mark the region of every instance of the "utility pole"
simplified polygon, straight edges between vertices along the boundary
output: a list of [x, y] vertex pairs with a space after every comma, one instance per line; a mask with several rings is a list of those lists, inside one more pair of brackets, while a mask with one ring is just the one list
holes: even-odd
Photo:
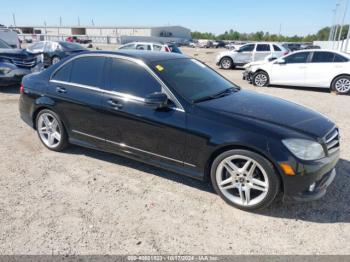
[[334, 31], [335, 27], [336, 15], [336, 9], [333, 9], [332, 11], [333, 15], [332, 22], [329, 34], [328, 42], [329, 40], [329, 42], [333, 40]]
[[17, 27], [16, 24], [16, 18], [14, 13], [12, 13], [13, 18], [13, 22], [15, 29]]
[[92, 26], [94, 27], [95, 25], [93, 18], [91, 21]]
[[348, 7], [348, 0], [345, 0], [345, 4], [344, 8], [343, 17], [341, 22], [339, 35], [338, 40], [337, 49], [339, 49], [340, 41], [342, 41], [342, 33], [345, 20]]
[[[337, 25], [338, 20], [336, 19], [335, 27], [335, 31], [334, 36], [332, 40], [333, 42], [332, 49], [336, 48], [335, 47], [337, 37], [338, 33], [338, 23]], [[340, 0], [339, 0], [337, 4], [336, 5], [336, 15], [337, 17], [339, 7], [340, 5]]]
[[80, 28], [80, 17], [78, 15], [78, 25]]

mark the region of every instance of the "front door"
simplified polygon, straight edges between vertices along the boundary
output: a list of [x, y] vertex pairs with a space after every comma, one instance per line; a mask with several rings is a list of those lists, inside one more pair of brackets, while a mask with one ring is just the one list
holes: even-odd
[[255, 48], [255, 44], [248, 44], [241, 47], [240, 47], [234, 60], [234, 63], [239, 65], [243, 65], [252, 62], [253, 58], [253, 53]]
[[310, 52], [300, 52], [291, 55], [284, 58], [285, 63], [279, 63], [279, 60], [276, 60], [272, 65], [270, 77], [270, 84], [276, 84], [296, 86], [305, 86], [305, 75], [309, 56]]
[[104, 113], [103, 126], [105, 132], [104, 136], [109, 150], [118, 151], [152, 161], [161, 161], [168, 164], [182, 166], [184, 157], [186, 131], [185, 133], [186, 115], [183, 110], [178, 110], [175, 106], [166, 110], [158, 110], [149, 106], [144, 103], [144, 98], [149, 94], [157, 92], [164, 92], [160, 84], [143, 66], [138, 64], [133, 61], [120, 58], [111, 58], [108, 63], [109, 65], [109, 84], [103, 99], [102, 104]]

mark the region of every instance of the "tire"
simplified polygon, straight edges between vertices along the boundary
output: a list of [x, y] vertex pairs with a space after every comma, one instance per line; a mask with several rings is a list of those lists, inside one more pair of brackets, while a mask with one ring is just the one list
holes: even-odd
[[270, 85], [269, 84], [269, 77], [267, 73], [263, 71], [259, 71], [255, 73], [252, 78], [252, 82], [254, 86], [262, 87]]
[[339, 94], [350, 94], [350, 76], [344, 75], [342, 76], [340, 76], [334, 79], [331, 86], [331, 89]]
[[273, 202], [280, 190], [280, 178], [273, 166], [269, 161], [260, 155], [254, 152], [246, 150], [229, 150], [219, 155], [213, 162], [211, 168], [211, 180], [213, 187], [216, 192], [225, 202], [234, 207], [246, 211], [254, 211], [265, 208]]
[[230, 69], [234, 67], [234, 64], [232, 58], [228, 57], [223, 57], [220, 61], [220, 66], [221, 68], [226, 70]]
[[37, 133], [41, 142], [45, 145], [44, 146], [53, 151], [57, 151], [58, 152], [64, 150], [68, 145], [68, 136], [64, 126], [59, 116], [54, 112], [48, 109], [44, 109], [37, 114], [36, 121], [36, 125]]
[[53, 65], [59, 62], [60, 62], [61, 59], [59, 58], [61, 57], [55, 56], [53, 57], [52, 57], [51, 61], [51, 65]]

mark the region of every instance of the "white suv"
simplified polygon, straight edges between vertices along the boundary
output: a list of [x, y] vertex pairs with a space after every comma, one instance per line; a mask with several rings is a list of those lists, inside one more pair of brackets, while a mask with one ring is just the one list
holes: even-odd
[[268, 57], [273, 58], [278, 58], [287, 54], [288, 54], [288, 50], [281, 45], [276, 43], [265, 43], [251, 43], [243, 45], [239, 49], [230, 51], [226, 51], [219, 54], [216, 59], [216, 64], [224, 69], [230, 69], [236, 66], [243, 66], [248, 63], [258, 61], [264, 60]]
[[119, 47], [120, 50], [143, 50], [154, 51], [158, 51], [171, 52], [170, 48], [167, 45], [159, 43], [143, 42], [132, 42]]

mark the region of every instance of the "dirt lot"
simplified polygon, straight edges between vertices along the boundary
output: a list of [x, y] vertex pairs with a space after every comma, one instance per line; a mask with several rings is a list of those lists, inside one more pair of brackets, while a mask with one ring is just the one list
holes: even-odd
[[[263, 212], [256, 214], [239, 211], [227, 205], [214, 193], [209, 185], [113, 155], [77, 147], [71, 147], [63, 153], [50, 152], [42, 146], [36, 134], [20, 120], [18, 110], [18, 87], [0, 89], [0, 188], [0, 254], [204, 254], [350, 254], [350, 117], [350, 97], [334, 95], [321, 90], [270, 87], [257, 89], [241, 80], [241, 70], [219, 71], [244, 88], [251, 89], [283, 98], [316, 109], [334, 120], [340, 126], [342, 137], [342, 159], [337, 168], [338, 176], [324, 199], [315, 202], [283, 205], [279, 200]], [[185, 52], [213, 65], [216, 50], [185, 49]]]

